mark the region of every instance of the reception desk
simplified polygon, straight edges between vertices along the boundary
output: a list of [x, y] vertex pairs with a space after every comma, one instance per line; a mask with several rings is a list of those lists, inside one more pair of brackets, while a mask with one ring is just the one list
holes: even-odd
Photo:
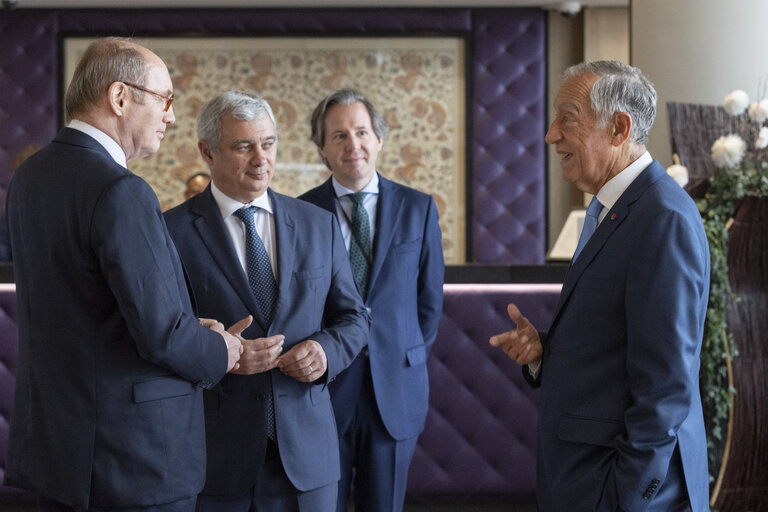
[[[489, 336], [512, 328], [505, 309], [513, 301], [540, 330], [548, 326], [559, 295], [560, 284], [466, 284], [445, 284], [444, 307], [437, 338], [428, 361], [430, 377], [430, 406], [425, 429], [419, 440], [409, 474], [408, 493], [410, 497], [493, 497], [501, 499], [532, 499], [535, 489], [535, 460], [537, 405], [537, 393], [527, 385], [518, 366], [499, 350], [488, 345]], [[18, 346], [15, 288], [14, 284], [0, 284], [0, 432], [0, 477], [4, 470]], [[0, 486], [0, 494], [14, 494], [14, 490]]]

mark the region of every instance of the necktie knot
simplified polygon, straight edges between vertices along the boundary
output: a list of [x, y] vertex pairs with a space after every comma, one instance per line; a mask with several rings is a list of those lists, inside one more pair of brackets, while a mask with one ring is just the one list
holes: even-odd
[[254, 215], [256, 208], [255, 206], [244, 206], [234, 212], [234, 215], [238, 217], [242, 221], [247, 227], [250, 222], [250, 224], [253, 224]]
[[368, 193], [364, 192], [358, 192], [354, 193], [348, 194], [348, 196], [354, 204], [355, 206], [359, 206], [363, 205], [364, 200], [365, 196]]
[[597, 196], [593, 196], [592, 200], [588, 206], [586, 214], [597, 219], [599, 218], [599, 214], [604, 206], [598, 201]]

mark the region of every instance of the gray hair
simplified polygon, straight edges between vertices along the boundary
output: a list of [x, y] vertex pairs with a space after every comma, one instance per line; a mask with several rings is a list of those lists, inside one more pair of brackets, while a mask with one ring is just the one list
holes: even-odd
[[624, 112], [629, 114], [632, 120], [632, 125], [629, 138], [631, 142], [644, 146], [647, 144], [649, 132], [654, 121], [656, 113], [657, 94], [653, 85], [640, 69], [625, 64], [617, 61], [586, 62], [569, 67], [564, 74], [564, 79], [583, 74], [593, 74], [599, 77], [593, 85], [590, 92], [591, 105], [596, 114], [599, 126], [603, 129], [616, 112]]
[[[65, 119], [67, 123], [80, 114], [97, 104], [113, 82], [130, 82], [143, 87], [146, 77], [146, 64], [144, 58], [131, 40], [117, 37], [110, 37], [95, 41], [89, 45], [77, 66], [65, 96]], [[138, 103], [141, 96], [141, 91], [131, 89], [135, 99]]]
[[346, 88], [337, 91], [324, 98], [317, 106], [314, 111], [311, 118], [311, 140], [320, 148], [324, 147], [325, 135], [325, 121], [328, 110], [333, 106], [337, 104], [344, 105], [349, 105], [357, 103], [362, 103], [368, 112], [373, 130], [378, 139], [381, 140], [388, 134], [389, 128], [385, 119], [377, 110], [371, 102], [359, 91], [355, 89]]
[[221, 116], [230, 115], [239, 121], [253, 121], [267, 116], [272, 121], [277, 139], [277, 124], [272, 109], [265, 99], [240, 91], [228, 91], [218, 96], [207, 103], [198, 115], [197, 124], [197, 130], [198, 138], [203, 141], [214, 151], [218, 147], [221, 136]]

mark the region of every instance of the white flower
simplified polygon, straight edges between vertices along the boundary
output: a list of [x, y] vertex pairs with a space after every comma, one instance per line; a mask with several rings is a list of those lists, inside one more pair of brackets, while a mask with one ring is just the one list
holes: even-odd
[[731, 115], [740, 115], [749, 107], [749, 98], [746, 92], [742, 90], [733, 90], [724, 100], [724, 110]]
[[687, 184], [689, 180], [689, 176], [688, 172], [687, 167], [678, 164], [674, 164], [666, 169], [667, 174], [668, 174], [677, 182], [679, 186], [683, 187]]
[[768, 147], [768, 127], [762, 127], [759, 132], [755, 142], [755, 149], [763, 149]]
[[730, 168], [734, 167], [740, 163], [746, 150], [746, 142], [738, 135], [730, 134], [719, 138], [713, 144], [711, 150], [711, 157], [718, 168]]
[[757, 123], [763, 123], [768, 117], [768, 100], [764, 99], [759, 102], [752, 103], [749, 108], [748, 113], [751, 120]]

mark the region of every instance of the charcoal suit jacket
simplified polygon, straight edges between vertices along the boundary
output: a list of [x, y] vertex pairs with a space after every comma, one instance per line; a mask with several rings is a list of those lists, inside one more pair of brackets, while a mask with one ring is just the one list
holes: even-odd
[[233, 497], [245, 495], [256, 481], [266, 450], [265, 394], [271, 381], [279, 452], [286, 474], [296, 488], [303, 492], [336, 482], [340, 478], [338, 441], [327, 383], [347, 367], [368, 340], [369, 319], [355, 286], [349, 262], [337, 222], [333, 216], [312, 205], [268, 190], [274, 212], [278, 297], [272, 324], [266, 325], [209, 186], [205, 191], [166, 213], [169, 229], [188, 271], [201, 315], [215, 317], [229, 325], [252, 313], [254, 322], [242, 335], [248, 339], [281, 334], [285, 336], [283, 352], [309, 338], [320, 343], [327, 357], [327, 375], [314, 383], [302, 383], [276, 369], [248, 376], [229, 374], [213, 389], [205, 393], [208, 474], [204, 494]]
[[117, 163], [95, 139], [77, 130], [64, 127], [51, 144], [28, 159], [15, 174], [8, 194], [7, 215], [13, 246], [20, 337], [14, 408], [12, 413], [5, 484], [24, 488], [78, 509], [92, 506], [115, 507], [146, 507], [196, 496], [204, 482], [205, 456], [202, 387], [211, 386], [225, 374], [228, 355], [223, 337], [200, 325], [191, 303], [179, 257], [169, 235], [155, 194], [147, 183]]

